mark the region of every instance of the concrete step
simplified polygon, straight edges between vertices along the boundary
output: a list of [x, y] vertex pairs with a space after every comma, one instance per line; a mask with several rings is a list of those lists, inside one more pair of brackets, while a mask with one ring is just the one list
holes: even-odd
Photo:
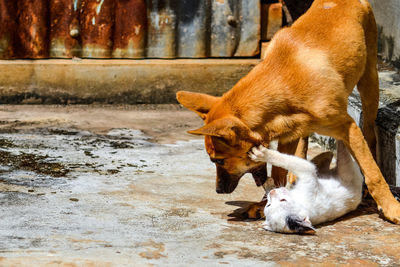
[[150, 103], [154, 104], [163, 103], [176, 103], [175, 94], [177, 90], [188, 90], [220, 95], [230, 89], [238, 80], [244, 76], [258, 63], [260, 59], [189, 59], [167, 60], [102, 60], [77, 59], [73, 60], [0, 60], [0, 104], [6, 104], [87, 104], [99, 102], [113, 104], [118, 103], [129, 104]]

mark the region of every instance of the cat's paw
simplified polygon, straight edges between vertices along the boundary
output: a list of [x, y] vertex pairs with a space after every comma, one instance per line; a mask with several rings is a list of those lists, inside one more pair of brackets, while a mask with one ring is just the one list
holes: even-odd
[[258, 147], [254, 147], [248, 152], [249, 158], [253, 160], [253, 161], [260, 162], [266, 162], [267, 160], [268, 153], [268, 149], [265, 147], [261, 145]]

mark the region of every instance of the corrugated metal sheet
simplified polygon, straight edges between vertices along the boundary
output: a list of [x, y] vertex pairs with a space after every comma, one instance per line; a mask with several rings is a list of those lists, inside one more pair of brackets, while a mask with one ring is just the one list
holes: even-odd
[[108, 0], [20, 0], [16, 1], [0, 0], [0, 59], [16, 58], [70, 58], [74, 57], [93, 58], [192, 58], [215, 57], [246, 57], [253, 56], [259, 53], [260, 30], [260, 5], [259, 0]]
[[113, 42], [114, 9], [115, 0], [81, 0], [80, 24], [81, 30], [82, 53], [82, 57], [87, 58], [110, 58], [112, 54]]
[[79, 37], [80, 32], [79, 19], [79, 8], [78, 10], [79, 0], [70, 1], [72, 0], [50, 0], [50, 57], [57, 58], [70, 58], [76, 56], [80, 56], [81, 48]]
[[216, 57], [230, 57], [234, 56], [237, 47], [240, 40], [238, 39], [239, 21], [239, 5], [234, 3], [239, 1], [232, 0], [213, 0], [212, 7], [212, 14], [211, 37], [211, 56]]
[[177, 21], [175, 9], [177, 1], [171, 0], [149, 0], [148, 14], [149, 26], [148, 36], [147, 53], [147, 57], [156, 58], [172, 58], [176, 57], [176, 29]]
[[16, 37], [15, 33], [16, 25], [17, 25], [15, 20], [16, 16], [17, 6], [15, 1], [5, 0], [0, 0], [0, 54], [0, 58], [13, 58], [15, 55], [15, 48], [16, 43], [15, 41]]
[[17, 0], [18, 12], [18, 24], [17, 28], [20, 53], [18, 56], [24, 58], [47, 58], [49, 55], [49, 38], [48, 34], [49, 30], [49, 1], [47, 0], [40, 1], [30, 0]]
[[260, 6], [258, 1], [251, 1], [241, 1], [240, 11], [239, 18], [240, 25], [239, 36], [239, 42], [238, 47], [235, 53], [235, 56], [241, 56], [245, 57], [251, 54], [254, 55], [259, 53], [259, 43], [261, 32], [261, 24], [260, 26], [261, 19], [261, 15]]
[[177, 56], [181, 58], [200, 58], [210, 56], [210, 43], [209, 39], [211, 20], [211, 0], [205, 0], [201, 1], [193, 0], [179, 0], [178, 15], [178, 39]]
[[129, 1], [125, 0], [117, 0], [115, 8], [115, 17], [113, 53], [112, 56], [115, 58], [143, 58], [145, 55], [146, 41], [148, 25], [147, 18], [147, 7], [146, 0], [133, 0]]

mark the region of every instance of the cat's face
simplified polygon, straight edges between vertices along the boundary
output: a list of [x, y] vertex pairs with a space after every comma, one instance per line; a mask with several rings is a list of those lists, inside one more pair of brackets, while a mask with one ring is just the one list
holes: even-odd
[[295, 199], [292, 198], [288, 189], [282, 187], [270, 191], [268, 195], [268, 202], [265, 207], [264, 212], [266, 220], [263, 224], [263, 228], [269, 231], [279, 232], [284, 233], [297, 233], [314, 234], [316, 230], [312, 227], [311, 223], [305, 213], [304, 209], [297, 203]]

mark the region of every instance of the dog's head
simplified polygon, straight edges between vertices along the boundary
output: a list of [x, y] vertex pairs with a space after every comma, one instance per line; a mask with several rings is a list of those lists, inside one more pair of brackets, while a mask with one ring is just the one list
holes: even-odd
[[210, 157], [211, 161], [215, 163], [217, 168], [216, 187], [217, 193], [231, 193], [236, 188], [241, 177], [246, 173], [251, 173], [258, 187], [265, 183], [267, 177], [266, 164], [252, 161], [248, 156], [248, 151], [254, 146], [261, 144], [261, 137], [250, 129], [246, 124], [237, 117], [233, 115], [231, 111], [220, 98], [198, 93], [184, 92], [182, 91], [177, 93], [177, 98], [180, 103], [187, 108], [197, 113], [205, 122], [205, 126], [188, 132], [192, 134], [205, 136], [205, 144], [206, 150]]

